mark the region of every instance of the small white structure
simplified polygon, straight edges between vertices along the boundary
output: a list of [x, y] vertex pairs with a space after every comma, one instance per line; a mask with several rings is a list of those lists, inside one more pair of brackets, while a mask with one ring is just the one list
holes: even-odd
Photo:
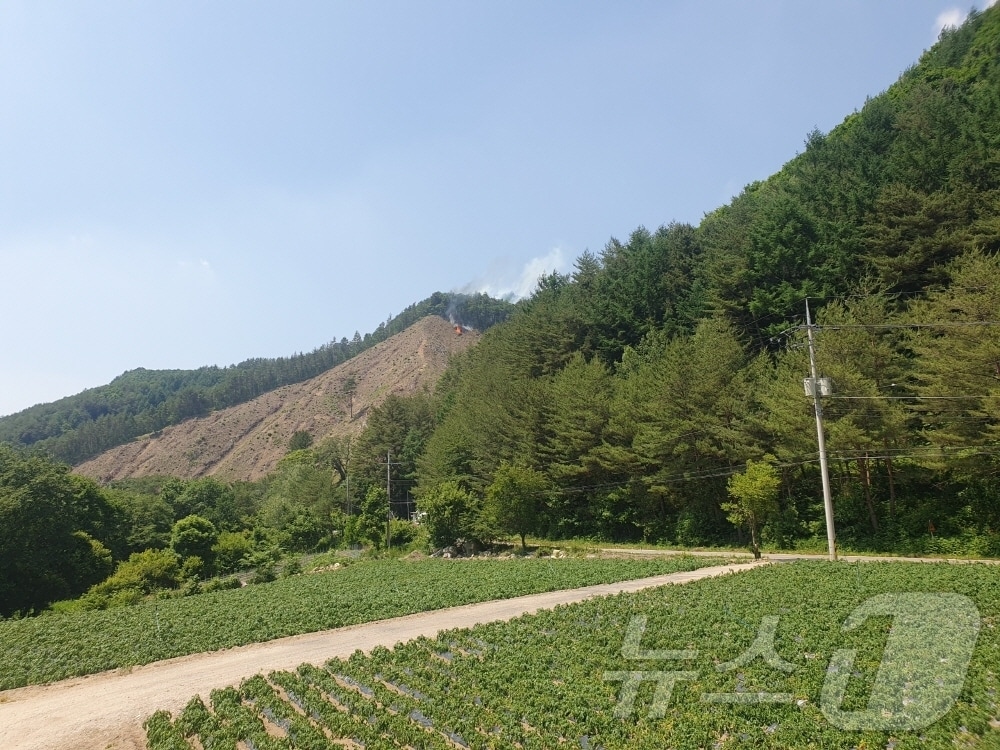
[[820, 396], [830, 396], [833, 392], [832, 380], [827, 377], [814, 378], [808, 377], [803, 380], [805, 393], [808, 397], [814, 397], [816, 394], [816, 386], [818, 383]]

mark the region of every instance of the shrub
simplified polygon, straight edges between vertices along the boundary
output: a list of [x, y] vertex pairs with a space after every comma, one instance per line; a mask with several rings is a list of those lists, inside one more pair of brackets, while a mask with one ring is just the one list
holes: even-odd
[[196, 581], [201, 577], [205, 566], [202, 558], [197, 556], [188, 556], [182, 561], [179, 574], [180, 579], [185, 582]]
[[200, 590], [204, 593], [208, 593], [216, 591], [235, 589], [241, 588], [242, 584], [240, 580], [237, 576], [229, 576], [221, 578], [215, 578], [203, 583]]
[[282, 577], [289, 577], [303, 573], [303, 571], [300, 560], [298, 558], [294, 558], [287, 561], [283, 567], [281, 573]]
[[208, 519], [197, 515], [190, 515], [181, 519], [174, 524], [171, 535], [171, 547], [181, 558], [198, 557], [203, 561], [206, 570], [210, 570], [213, 564], [212, 555], [212, 549], [217, 542], [219, 535], [215, 525]]
[[148, 594], [158, 589], [175, 588], [180, 582], [180, 564], [177, 555], [171, 550], [147, 550], [140, 553], [133, 553], [128, 559], [119, 564], [114, 574], [104, 581], [96, 585], [87, 593], [106, 596], [128, 589], [140, 595]]
[[225, 531], [219, 534], [218, 539], [211, 549], [214, 559], [215, 572], [223, 574], [233, 573], [246, 566], [245, 559], [253, 552], [253, 544], [244, 532], [229, 532]]
[[105, 579], [112, 573], [114, 566], [111, 552], [106, 546], [83, 531], [77, 531], [72, 534], [73, 540], [73, 546], [67, 555], [67, 568], [72, 571], [73, 587], [77, 592], [85, 590], [89, 587]]
[[420, 536], [421, 528], [412, 522], [398, 519], [393, 519], [390, 523], [390, 536], [391, 546], [396, 548], [403, 547], [413, 544], [416, 539]]
[[456, 482], [450, 481], [440, 484], [424, 493], [419, 502], [420, 510], [427, 513], [427, 524], [431, 545], [439, 548], [453, 544], [458, 538], [477, 539], [479, 527], [478, 513], [474, 505], [473, 497]]
[[300, 430], [293, 434], [289, 442], [289, 451], [299, 451], [309, 448], [313, 443], [313, 437], [308, 431]]

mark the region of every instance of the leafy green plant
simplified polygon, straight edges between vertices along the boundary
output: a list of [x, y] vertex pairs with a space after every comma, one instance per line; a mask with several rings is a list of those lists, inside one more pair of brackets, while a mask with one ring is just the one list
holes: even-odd
[[[213, 562], [212, 550], [218, 540], [219, 535], [215, 525], [206, 518], [196, 515], [189, 515], [179, 520], [174, 524], [171, 535], [171, 548], [181, 559], [198, 558], [205, 569], [211, 569]], [[198, 574], [202, 571], [200, 566], [198, 571], [190, 570], [185, 575]]]
[[418, 508], [427, 514], [427, 524], [431, 546], [438, 548], [454, 544], [458, 538], [477, 538], [476, 532], [480, 527], [477, 511], [472, 496], [456, 482], [448, 481], [422, 493]]
[[[390, 559], [352, 561], [337, 570], [289, 577], [262, 584], [186, 597], [159, 599], [112, 611], [97, 610], [0, 622], [0, 690], [212, 650], [479, 601], [694, 569], [717, 562], [704, 557], [659, 560], [448, 560], [426, 559], [414, 562]], [[141, 597], [135, 588], [125, 588], [108, 596]]]
[[[594, 599], [501, 622], [457, 630], [328, 662], [323, 668], [307, 665], [246, 680], [239, 688], [213, 693], [211, 708], [194, 702], [171, 722], [159, 714], [151, 722], [163, 744], [149, 732], [150, 749], [168, 748], [179, 730], [188, 734], [192, 747], [218, 746], [222, 739], [264, 741], [267, 727], [280, 727], [282, 748], [321, 747], [328, 738], [381, 747], [574, 747], [613, 750], [688, 747], [851, 750], [859, 747], [900, 749], [995, 746], [997, 709], [1000, 605], [994, 567], [982, 565], [796, 562], [675, 586]], [[886, 617], [873, 614], [860, 627], [844, 628], [860, 612], [876, 610], [901, 592], [910, 592], [916, 602], [948, 591], [973, 605], [982, 624], [962, 690], [942, 717], [915, 730], [842, 729], [825, 693], [827, 681], [846, 685], [841, 708], [848, 716], [878, 716], [901, 707], [887, 704], [865, 715], [892, 634]], [[913, 665], [912, 678], [946, 669], [937, 658], [942, 646], [929, 630], [926, 640], [907, 648], [907, 668]], [[839, 674], [830, 667], [847, 649], [854, 655], [850, 672]], [[624, 685], [633, 673], [641, 676], [635, 693], [628, 697]], [[683, 674], [665, 691], [663, 674]]]
[[106, 594], [125, 589], [131, 589], [142, 594], [149, 594], [158, 589], [173, 588], [179, 583], [181, 570], [179, 558], [173, 551], [169, 550], [150, 550], [140, 553], [134, 553], [125, 561], [119, 564], [112, 576], [93, 587], [88, 594]]
[[313, 443], [313, 437], [308, 431], [300, 430], [293, 434], [289, 441], [289, 452], [300, 451], [309, 448]]
[[751, 548], [756, 560], [761, 558], [759, 541], [760, 531], [765, 522], [778, 511], [778, 494], [781, 483], [779, 475], [773, 464], [773, 457], [766, 457], [764, 461], [748, 460], [746, 471], [731, 476], [726, 486], [732, 501], [722, 503], [721, 508], [727, 512], [728, 519], [735, 524], [748, 526], [751, 536]]

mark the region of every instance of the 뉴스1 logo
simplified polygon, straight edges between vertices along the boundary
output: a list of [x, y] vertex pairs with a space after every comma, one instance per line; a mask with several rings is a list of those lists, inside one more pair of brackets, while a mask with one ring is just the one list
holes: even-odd
[[[919, 730], [942, 718], [954, 704], [961, 692], [980, 628], [980, 615], [970, 598], [954, 593], [900, 593], [872, 596], [853, 610], [844, 622], [843, 631], [853, 630], [873, 616], [893, 616], [892, 625], [866, 709], [849, 712], [841, 708], [856, 654], [854, 650], [841, 649], [834, 652], [828, 666], [820, 697], [820, 707], [828, 722], [843, 730]], [[604, 680], [623, 681], [614, 715], [622, 719], [632, 715], [641, 682], [656, 682], [649, 718], [663, 718], [677, 682], [696, 680], [700, 673], [691, 669], [663, 670], [606, 671]], [[789, 674], [799, 667], [778, 655], [774, 642], [779, 620], [778, 616], [764, 616], [757, 637], [745, 653], [714, 668], [719, 672], [732, 672], [758, 659], [779, 672]], [[648, 618], [640, 615], [631, 618], [622, 647], [623, 658], [636, 661], [689, 661], [697, 658], [698, 650], [642, 650], [641, 643]], [[738, 673], [736, 689], [731, 693], [702, 693], [701, 703], [793, 703], [794, 695], [782, 692], [746, 692]]]

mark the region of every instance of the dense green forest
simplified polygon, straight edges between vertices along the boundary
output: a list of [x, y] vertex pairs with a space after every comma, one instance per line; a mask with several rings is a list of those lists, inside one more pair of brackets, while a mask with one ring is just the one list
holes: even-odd
[[47, 404], [38, 405], [0, 419], [0, 442], [43, 449], [62, 461], [76, 464], [137, 437], [215, 410], [243, 403], [278, 387], [315, 377], [403, 330], [427, 315], [439, 315], [483, 331], [508, 317], [513, 304], [483, 295], [445, 294], [438, 292], [378, 326], [375, 332], [331, 342], [308, 353], [273, 359], [255, 358], [230, 367], [205, 366], [196, 370], [149, 370], [141, 368], [124, 373], [108, 384]]
[[[994, 7], [947, 31], [911, 70], [828, 133], [808, 133], [802, 152], [766, 181], [755, 183], [694, 226], [674, 223], [609, 242], [601, 253], [584, 253], [571, 274], [544, 276], [532, 296], [509, 308], [483, 297], [469, 299], [461, 321], [487, 331], [478, 345], [454, 359], [435, 392], [390, 398], [371, 412], [360, 437], [293, 446], [272, 476], [253, 485], [155, 478], [102, 488], [35, 454], [0, 447], [0, 615], [30, 611], [85, 592], [86, 606], [109, 606], [251, 565], [265, 571], [282, 552], [355, 544], [385, 546], [387, 508], [397, 517], [388, 527], [394, 547], [428, 534], [431, 546], [527, 535], [698, 545], [750, 544], [749, 517], [764, 546], [824, 548], [825, 534], [814, 412], [802, 384], [809, 371], [804, 320], [807, 298], [812, 309], [819, 370], [833, 381], [833, 393], [823, 397], [838, 540], [845, 549], [1000, 556], [1000, 8]], [[0, 420], [0, 438], [76, 460], [112, 443], [274, 387], [281, 378], [307, 377], [429, 313], [447, 314], [452, 298], [437, 294], [372, 334], [295, 358], [180, 374], [128, 373], [110, 386]], [[736, 477], [776, 488], [752, 514], [739, 513]], [[420, 529], [405, 521], [416, 509], [427, 516]]]
[[[1000, 554], [1000, 492], [996, 443], [1000, 406], [1000, 116], [1000, 9], [992, 8], [951, 30], [888, 90], [867, 102], [830, 133], [809, 133], [804, 150], [770, 179], [750, 185], [730, 203], [707, 215], [698, 227], [675, 223], [609, 242], [601, 253], [581, 256], [572, 274], [547, 276], [507, 324], [493, 329], [453, 367], [441, 385], [437, 421], [415, 466], [416, 492], [422, 508], [447, 510], [451, 534], [480, 535], [483, 524], [514, 532], [697, 544], [731, 543], [744, 538], [725, 510], [730, 480], [751, 462], [767, 461], [781, 477], [781, 492], [765, 526], [765, 543], [818, 545], [824, 534], [814, 415], [802, 381], [809, 373], [803, 328], [806, 298], [819, 313], [817, 342], [820, 370], [834, 380], [834, 394], [824, 399], [839, 539], [856, 548]], [[498, 481], [510, 484], [512, 473], [522, 490], [517, 509], [496, 502]]]

